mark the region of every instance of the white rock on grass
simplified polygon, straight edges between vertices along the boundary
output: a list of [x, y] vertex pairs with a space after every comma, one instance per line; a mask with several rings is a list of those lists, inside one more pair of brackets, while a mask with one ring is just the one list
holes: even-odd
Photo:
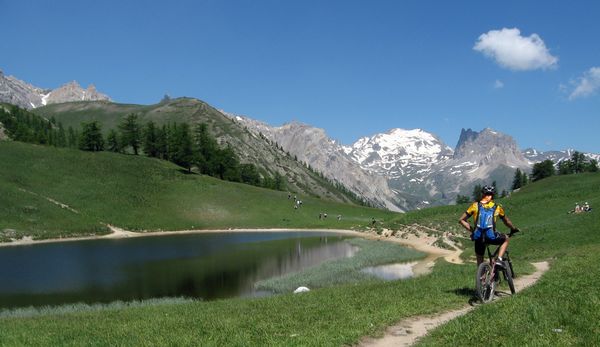
[[294, 294], [306, 292], [310, 291], [310, 289], [306, 287], [302, 286], [300, 287], [299, 287], [293, 292]]

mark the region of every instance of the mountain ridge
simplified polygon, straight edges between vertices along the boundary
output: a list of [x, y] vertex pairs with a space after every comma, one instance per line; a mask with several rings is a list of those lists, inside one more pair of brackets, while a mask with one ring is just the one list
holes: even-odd
[[33, 109], [50, 104], [78, 101], [111, 101], [110, 97], [97, 91], [96, 87], [92, 83], [85, 89], [80, 86], [75, 80], [64, 84], [55, 89], [51, 89], [36, 87], [13, 76], [6, 76], [0, 69], [0, 102], [4, 102], [28, 109]]

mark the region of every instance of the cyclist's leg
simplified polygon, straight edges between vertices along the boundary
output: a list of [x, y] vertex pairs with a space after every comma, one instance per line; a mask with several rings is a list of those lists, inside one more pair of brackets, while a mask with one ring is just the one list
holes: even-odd
[[506, 235], [501, 233], [495, 232], [495, 238], [492, 240], [487, 239], [487, 243], [495, 245], [499, 245], [498, 257], [503, 257], [504, 253], [505, 253], [509, 243], [509, 239], [511, 239]]
[[485, 248], [485, 244], [482, 239], [482, 238], [479, 239], [474, 241], [475, 252], [477, 260], [477, 265], [479, 266], [484, 260]]

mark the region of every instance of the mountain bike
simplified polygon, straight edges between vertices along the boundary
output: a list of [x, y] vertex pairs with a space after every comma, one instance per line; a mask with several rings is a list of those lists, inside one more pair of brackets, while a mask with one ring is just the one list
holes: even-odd
[[[476, 275], [476, 289], [477, 295], [482, 302], [485, 303], [491, 302], [502, 277], [506, 280], [512, 294], [516, 293], [513, 280], [515, 276], [512, 263], [510, 257], [508, 247], [505, 252], [503, 260], [503, 266], [498, 266], [495, 260], [501, 246], [497, 246], [495, 253], [491, 253], [489, 244], [485, 246], [488, 255], [489, 261], [485, 261], [479, 265]], [[511, 231], [508, 236], [511, 237], [520, 230], [516, 229]]]

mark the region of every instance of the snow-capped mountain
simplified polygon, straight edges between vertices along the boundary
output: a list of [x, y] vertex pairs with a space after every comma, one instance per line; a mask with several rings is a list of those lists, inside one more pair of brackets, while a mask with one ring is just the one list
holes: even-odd
[[382, 134], [361, 138], [351, 146], [344, 147], [344, 151], [365, 170], [384, 176], [389, 179], [406, 178], [420, 181], [424, 174], [430, 172], [432, 166], [441, 161], [446, 160], [452, 156], [453, 150], [434, 135], [421, 129], [407, 130], [397, 128]]
[[508, 186], [515, 168], [528, 169], [530, 164], [519, 151], [516, 143], [510, 136], [488, 129], [478, 132], [468, 129], [463, 129], [456, 147], [454, 151], [436, 136], [420, 129], [410, 130], [394, 129], [384, 134], [379, 134], [366, 138], [362, 138], [344, 150], [364, 169], [387, 178], [389, 186], [400, 195], [409, 196], [413, 209], [431, 205], [452, 202], [457, 194], [469, 192], [475, 183], [496, 180], [500, 187]]
[[337, 142], [328, 137], [324, 130], [296, 122], [289, 123], [279, 127], [273, 127], [269, 125], [246, 117], [224, 113], [245, 126], [252, 132], [256, 134], [261, 134], [271, 141], [275, 142], [300, 161], [307, 163], [313, 168], [322, 173], [327, 177], [342, 184], [356, 194], [376, 205], [395, 211], [404, 211], [410, 208], [402, 198], [390, 189], [384, 176], [376, 175], [364, 170], [345, 153], [343, 147]]
[[65, 84], [53, 90], [36, 87], [16, 78], [12, 76], [5, 76], [0, 69], [0, 102], [5, 102], [25, 108], [30, 109], [54, 103], [59, 103], [77, 101], [91, 101], [104, 100], [111, 101], [108, 96], [97, 91], [94, 85], [90, 85], [84, 90], [77, 82], [73, 81]]

